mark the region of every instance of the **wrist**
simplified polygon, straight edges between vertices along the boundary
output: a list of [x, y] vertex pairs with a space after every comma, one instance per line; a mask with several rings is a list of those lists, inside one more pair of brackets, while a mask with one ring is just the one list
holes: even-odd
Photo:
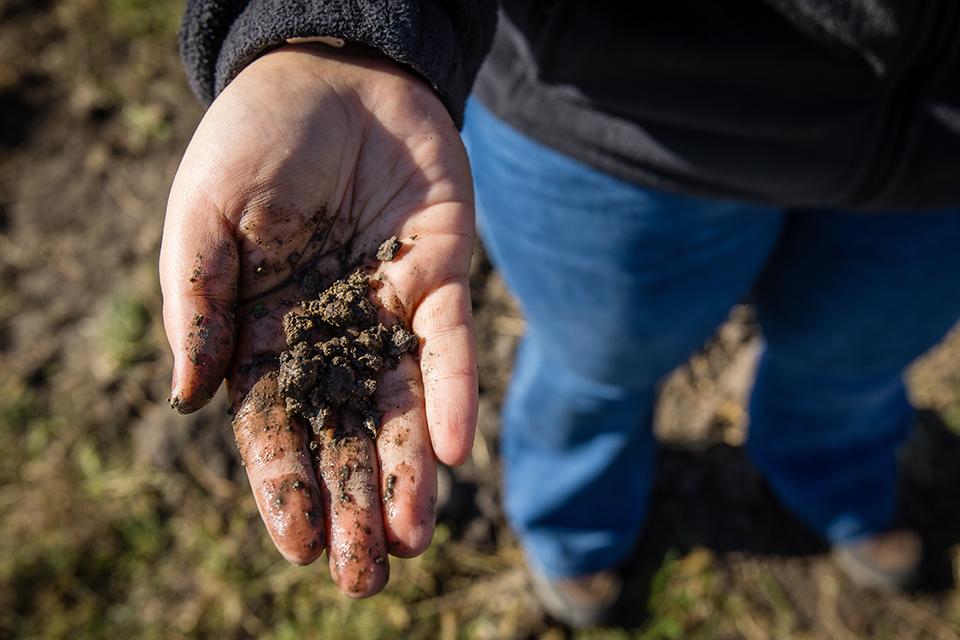
[[[276, 65], [272, 71], [266, 71], [268, 76], [285, 78], [283, 84], [288, 88], [293, 84], [299, 84], [291, 80], [296, 77], [306, 79], [311, 77], [322, 84], [332, 87], [349, 87], [370, 108], [381, 101], [417, 103], [425, 112], [433, 112], [435, 108], [448, 115], [440, 97], [424, 78], [405, 65], [397, 62], [378, 50], [365, 44], [346, 41], [338, 38], [319, 38], [296, 39], [264, 53], [248, 66], [269, 69], [270, 65]], [[237, 78], [244, 76], [244, 71]]]

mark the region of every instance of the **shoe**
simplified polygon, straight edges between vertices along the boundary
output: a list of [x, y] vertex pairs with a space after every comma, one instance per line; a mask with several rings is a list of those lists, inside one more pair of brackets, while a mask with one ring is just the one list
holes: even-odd
[[917, 584], [923, 560], [923, 545], [920, 537], [916, 532], [906, 529], [896, 529], [852, 542], [834, 546], [832, 557], [841, 570], [858, 585], [883, 591], [895, 592], [908, 590]]
[[531, 567], [530, 572], [534, 591], [542, 606], [551, 617], [573, 629], [583, 629], [597, 626], [610, 620], [619, 601], [623, 590], [623, 580], [616, 571], [606, 571], [569, 578], [551, 580]]

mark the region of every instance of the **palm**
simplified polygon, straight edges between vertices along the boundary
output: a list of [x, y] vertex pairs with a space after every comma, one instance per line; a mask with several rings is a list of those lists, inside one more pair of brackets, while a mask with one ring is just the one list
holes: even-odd
[[[333, 58], [300, 48], [268, 55], [246, 69], [212, 107], [187, 151], [171, 196], [162, 263], [166, 326], [179, 361], [175, 400], [184, 409], [196, 408], [219, 383], [225, 367], [235, 415], [234, 428], [262, 516], [280, 551], [293, 562], [311, 562], [329, 541], [331, 570], [340, 587], [351, 595], [369, 595], [386, 583], [386, 552], [406, 556], [421, 552], [431, 538], [436, 487], [434, 454], [448, 463], [461, 460], [470, 444], [475, 410], [475, 379], [465, 274], [472, 245], [472, 197], [465, 155], [450, 121], [436, 98], [416, 81], [377, 59]], [[375, 442], [348, 424], [334, 442], [332, 431], [315, 435], [287, 416], [276, 388], [277, 356], [286, 347], [280, 320], [309, 287], [325, 286], [373, 255], [380, 243], [393, 234], [405, 243], [396, 260], [379, 266], [376, 297], [386, 313], [412, 327], [422, 338], [419, 362], [407, 357], [381, 380], [375, 400], [383, 413], [383, 426]], [[303, 283], [304, 275], [319, 273], [319, 282]]]

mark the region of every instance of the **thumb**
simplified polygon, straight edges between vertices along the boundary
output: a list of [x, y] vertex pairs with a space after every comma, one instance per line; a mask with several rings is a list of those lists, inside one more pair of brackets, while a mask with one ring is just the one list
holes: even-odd
[[175, 183], [168, 205], [160, 261], [160, 277], [163, 296], [163, 317], [165, 331], [174, 356], [174, 364], [170, 400], [171, 406], [181, 413], [190, 413], [204, 406], [220, 386], [233, 353], [236, 329], [234, 315], [239, 267], [239, 257], [232, 227], [207, 197], [180, 196]]

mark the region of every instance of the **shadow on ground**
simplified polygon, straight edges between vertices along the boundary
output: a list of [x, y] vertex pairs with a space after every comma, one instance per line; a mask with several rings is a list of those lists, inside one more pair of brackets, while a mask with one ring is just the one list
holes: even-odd
[[[818, 557], [821, 561], [829, 549], [826, 542], [783, 508], [742, 448], [720, 443], [697, 449], [666, 444], [661, 451], [649, 522], [627, 567], [627, 596], [616, 625], [628, 629], [643, 626], [650, 614], [649, 608], [635, 604], [649, 602], [657, 585], [656, 575], [670, 558], [684, 556], [698, 549], [707, 549], [721, 558], [738, 560], [744, 556], [798, 558], [798, 568]], [[942, 594], [955, 587], [949, 549], [960, 542], [960, 468], [960, 436], [950, 430], [934, 412], [922, 411], [916, 427], [900, 458], [903, 477], [903, 520], [922, 532], [927, 550], [927, 578], [920, 591], [927, 594]]]

